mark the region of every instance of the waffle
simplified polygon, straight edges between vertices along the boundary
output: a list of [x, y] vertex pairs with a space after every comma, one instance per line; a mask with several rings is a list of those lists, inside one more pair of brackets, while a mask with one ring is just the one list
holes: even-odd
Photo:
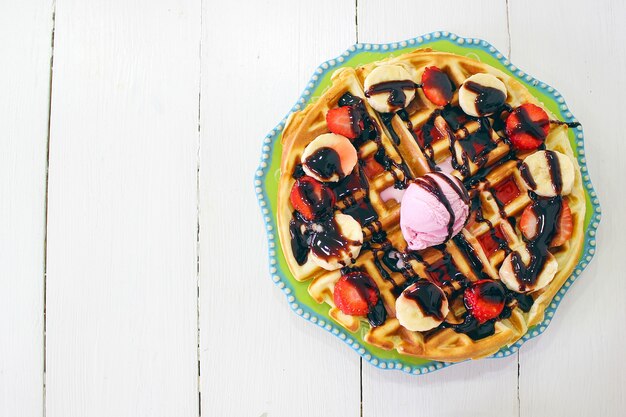
[[[419, 88], [414, 99], [403, 111], [387, 114], [378, 113], [367, 102], [363, 86], [366, 78], [376, 67], [386, 64], [400, 64], [418, 80], [425, 67], [436, 66], [445, 71], [455, 86], [459, 86], [474, 73], [491, 73], [505, 84], [508, 95], [506, 103], [512, 108], [528, 102], [543, 107], [551, 119], [555, 118], [524, 86], [510, 76], [486, 64], [461, 56], [424, 49], [356, 68], [340, 68], [332, 76], [332, 84], [318, 100], [290, 116], [282, 137], [283, 146], [277, 216], [280, 241], [290, 270], [296, 280], [310, 282], [308, 292], [317, 302], [328, 304], [330, 316], [349, 331], [362, 333], [366, 342], [383, 349], [395, 349], [401, 354], [434, 360], [453, 362], [484, 357], [514, 343], [543, 318], [545, 308], [572, 272], [582, 250], [585, 201], [580, 172], [577, 165], [573, 189], [567, 199], [573, 218], [573, 234], [567, 243], [551, 250], [558, 263], [558, 273], [546, 287], [528, 294], [511, 293], [505, 308], [507, 314], [493, 323], [489, 336], [473, 337], [444, 325], [425, 332], [406, 330], [395, 316], [395, 304], [399, 293], [418, 278], [424, 278], [446, 289], [451, 309], [444, 322], [452, 325], [462, 323], [466, 308], [457, 282], [485, 279], [499, 280], [498, 270], [508, 252], [524, 249], [526, 243], [517, 227], [522, 212], [531, 201], [519, 169], [524, 153], [514, 151], [506, 140], [502, 140], [502, 115], [497, 114], [488, 120], [465, 120], [458, 116], [458, 89], [445, 111], [430, 102]], [[374, 327], [363, 317], [344, 314], [334, 303], [334, 286], [347, 269], [328, 271], [321, 268], [309, 258], [300, 265], [292, 250], [289, 227], [293, 212], [289, 197], [304, 148], [319, 135], [328, 132], [325, 116], [341, 99], [350, 96], [360, 98], [370, 118], [379, 129], [376, 139], [356, 143], [359, 162], [351, 175], [335, 186], [337, 198], [334, 210], [352, 215], [362, 224], [364, 243], [360, 254], [349, 267], [366, 272], [377, 285], [386, 313], [385, 321]], [[469, 221], [459, 234], [444, 244], [417, 251], [410, 251], [400, 229], [400, 203], [383, 195], [395, 186], [399, 187], [445, 165], [451, 165], [450, 171], [465, 184], [472, 202]], [[546, 149], [558, 151], [575, 159], [568, 139], [566, 126], [557, 125], [552, 127], [545, 141]], [[432, 126], [445, 133], [433, 138], [423, 134]], [[480, 137], [480, 147], [471, 149], [464, 139]]]

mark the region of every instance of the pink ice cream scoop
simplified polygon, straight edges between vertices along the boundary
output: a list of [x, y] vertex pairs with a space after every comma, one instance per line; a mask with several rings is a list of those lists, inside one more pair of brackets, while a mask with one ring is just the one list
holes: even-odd
[[469, 213], [469, 196], [461, 181], [452, 175], [441, 172], [432, 172], [417, 179], [408, 186], [402, 198], [400, 212], [400, 224], [403, 235], [408, 244], [408, 248], [412, 250], [419, 250], [446, 242], [461, 231], [467, 220]]

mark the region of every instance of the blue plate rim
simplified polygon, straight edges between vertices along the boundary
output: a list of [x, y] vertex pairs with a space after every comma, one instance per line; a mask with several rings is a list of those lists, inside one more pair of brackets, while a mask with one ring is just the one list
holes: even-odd
[[[555, 100], [559, 105], [560, 116], [564, 121], [573, 122], [578, 121], [570, 111], [562, 95], [551, 86], [531, 76], [514, 65], [490, 43], [478, 38], [466, 38], [447, 31], [436, 31], [403, 41], [381, 44], [359, 43], [353, 45], [337, 57], [324, 62], [316, 69], [300, 97], [289, 112], [266, 136], [263, 141], [261, 159], [254, 176], [254, 187], [265, 225], [268, 242], [269, 270], [273, 281], [284, 293], [291, 309], [298, 315], [337, 336], [368, 362], [379, 369], [393, 369], [414, 375], [422, 375], [462, 362], [444, 362], [434, 361], [419, 365], [402, 363], [402, 360], [389, 360], [379, 358], [356, 340], [342, 327], [321, 316], [296, 299], [291, 284], [279, 266], [276, 256], [277, 240], [275, 233], [275, 217], [270, 207], [264, 186], [269, 170], [273, 148], [289, 116], [304, 107], [321, 80], [328, 72], [333, 71], [351, 57], [362, 52], [391, 52], [413, 46], [427, 46], [430, 42], [445, 40], [460, 45], [482, 50], [496, 59], [510, 71], [516, 79], [526, 84], [530, 84]], [[516, 353], [525, 342], [536, 337], [544, 332], [550, 323], [563, 297], [592, 259], [596, 250], [596, 234], [601, 218], [600, 202], [591, 181], [586, 162], [583, 128], [579, 126], [575, 131], [577, 151], [576, 156], [580, 169], [584, 187], [589, 195], [593, 209], [590, 222], [587, 228], [581, 257], [573, 272], [556, 294], [545, 311], [543, 320], [531, 328], [516, 342], [510, 346], [504, 347], [488, 358], [504, 358]]]

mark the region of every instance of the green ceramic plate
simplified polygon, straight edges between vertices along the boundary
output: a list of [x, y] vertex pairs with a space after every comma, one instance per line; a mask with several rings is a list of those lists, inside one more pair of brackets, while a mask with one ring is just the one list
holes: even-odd
[[[338, 325], [328, 314], [329, 306], [315, 302], [307, 292], [308, 282], [297, 282], [291, 274], [286, 263], [278, 237], [276, 233], [277, 193], [280, 174], [280, 164], [282, 148], [280, 139], [288, 114], [263, 140], [261, 162], [255, 174], [254, 184], [268, 236], [270, 270], [271, 278], [284, 293], [292, 310], [300, 316], [337, 336], [371, 364], [383, 369], [395, 369], [414, 374], [423, 374], [452, 365], [454, 363], [432, 361], [401, 355], [397, 352], [379, 349], [364, 342], [365, 328], [353, 333]], [[553, 113], [565, 121], [577, 121], [569, 110], [562, 96], [553, 88], [527, 74], [509, 62], [504, 55], [488, 43], [480, 39], [463, 38], [448, 32], [435, 32], [405, 41], [388, 44], [357, 44], [352, 46], [341, 55], [320, 65], [316, 70], [306, 88], [290, 112], [298, 111], [318, 99], [329, 86], [331, 73], [340, 67], [355, 67], [425, 47], [469, 57], [488, 64], [513, 76], [522, 83]], [[516, 352], [524, 342], [542, 333], [550, 323], [563, 296], [591, 260], [595, 252], [595, 235], [601, 216], [599, 201], [591, 183], [587, 168], [582, 127], [569, 130], [569, 138], [581, 169], [586, 196], [587, 209], [584, 226], [586, 231], [584, 248], [580, 260], [573, 273], [565, 283], [546, 310], [544, 321], [531, 328], [517, 343], [502, 349], [492, 356], [496, 358], [508, 356]]]

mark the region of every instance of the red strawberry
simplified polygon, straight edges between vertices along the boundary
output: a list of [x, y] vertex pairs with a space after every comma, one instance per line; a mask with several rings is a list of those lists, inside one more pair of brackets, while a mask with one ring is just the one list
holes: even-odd
[[290, 201], [295, 210], [306, 220], [311, 221], [331, 212], [335, 203], [335, 196], [332, 190], [327, 186], [309, 176], [302, 176], [295, 181], [290, 194]]
[[329, 110], [326, 115], [327, 126], [332, 133], [338, 134], [350, 139], [354, 139], [358, 137], [364, 128], [364, 122], [358, 116], [353, 107], [349, 106], [342, 106]]
[[503, 310], [505, 302], [505, 291], [501, 284], [497, 281], [487, 279], [483, 279], [475, 282], [464, 291], [464, 303], [469, 313], [475, 317], [481, 324], [487, 321], [498, 317]]
[[[570, 208], [567, 202], [563, 200], [558, 222], [556, 226], [556, 233], [549, 246], [554, 247], [562, 245], [570, 239], [573, 231], [573, 220]], [[529, 240], [534, 238], [537, 232], [538, 220], [532, 208], [532, 205], [528, 205], [523, 212], [521, 217], [519, 226], [522, 233]]]
[[371, 307], [377, 304], [379, 296], [379, 292], [375, 284], [368, 274], [358, 271], [343, 275], [335, 285], [334, 290], [334, 301], [336, 305], [344, 314], [351, 315], [358, 315], [360, 316], [368, 314]]
[[427, 98], [433, 103], [438, 106], [444, 106], [450, 102], [453, 96], [454, 88], [447, 74], [437, 67], [436, 66], [426, 67], [422, 76], [422, 89]]
[[536, 149], [543, 143], [549, 132], [550, 128], [550, 122], [547, 114], [542, 108], [530, 103], [526, 103], [513, 110], [506, 120], [505, 131], [511, 142], [514, 147], [521, 150], [532, 150]]
[[563, 204], [560, 212], [559, 221], [556, 228], [556, 233], [551, 243], [551, 247], [555, 247], [560, 246], [567, 242], [571, 238], [573, 231], [573, 220], [571, 211], [567, 202], [563, 199]]

